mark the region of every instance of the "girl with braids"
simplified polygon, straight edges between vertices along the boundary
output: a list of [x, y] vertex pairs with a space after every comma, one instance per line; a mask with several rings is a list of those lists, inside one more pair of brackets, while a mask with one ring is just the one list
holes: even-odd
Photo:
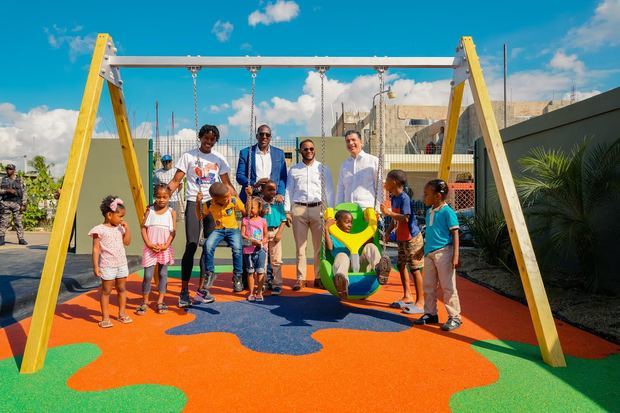
[[456, 213], [445, 201], [448, 193], [448, 185], [444, 180], [436, 179], [427, 183], [424, 189], [424, 202], [429, 208], [426, 213], [426, 235], [424, 247], [424, 274], [423, 287], [425, 300], [424, 305], [424, 315], [413, 322], [417, 325], [432, 324], [439, 324], [436, 295], [437, 283], [443, 292], [443, 300], [450, 319], [440, 327], [445, 331], [451, 331], [461, 326], [461, 309], [456, 284], [456, 268], [459, 264], [459, 225]]
[[126, 306], [126, 280], [129, 273], [124, 246], [130, 245], [131, 237], [129, 227], [124, 220], [125, 212], [124, 202], [119, 198], [111, 195], [105, 198], [100, 205], [100, 209], [104, 218], [104, 222], [90, 230], [88, 235], [93, 237], [93, 249], [92, 254], [94, 275], [102, 279], [100, 299], [102, 321], [98, 323], [101, 328], [108, 328], [113, 326], [109, 314], [109, 298], [114, 287], [117, 291], [119, 306], [119, 312], [118, 321], [126, 325], [134, 320], [125, 314]]

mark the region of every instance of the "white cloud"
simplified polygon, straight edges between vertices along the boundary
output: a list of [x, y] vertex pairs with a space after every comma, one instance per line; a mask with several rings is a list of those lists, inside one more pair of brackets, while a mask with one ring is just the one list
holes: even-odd
[[228, 41], [234, 28], [233, 24], [228, 21], [222, 22], [224, 21], [217, 20], [213, 27], [211, 32], [215, 35], [219, 42], [224, 42]]
[[584, 25], [570, 30], [565, 39], [569, 44], [586, 49], [589, 48], [595, 48], [606, 45], [611, 46], [615, 46], [620, 45], [620, 9], [620, 0], [603, 0], [596, 8], [594, 14]]
[[220, 105], [210, 105], [209, 110], [209, 111], [213, 113], [217, 113], [230, 109], [230, 105], [228, 103], [224, 103]]
[[552, 68], [565, 71], [574, 71], [576, 75], [580, 77], [584, 75], [586, 70], [583, 62], [579, 60], [576, 54], [571, 54], [569, 55], [565, 54], [563, 50], [558, 50], [554, 55], [549, 64]]
[[292, 20], [299, 15], [300, 10], [299, 5], [294, 1], [278, 0], [274, 3], [268, 3], [264, 9], [264, 11], [256, 10], [248, 16], [248, 24], [251, 26], [255, 26], [259, 24], [269, 25], [273, 23], [286, 22]]
[[[96, 40], [95, 35], [91, 34], [83, 36], [81, 35], [67, 35], [68, 29], [54, 25], [50, 28], [44, 28], [44, 32], [46, 33], [49, 45], [53, 48], [58, 49], [66, 45], [69, 50], [69, 55], [71, 62], [75, 62], [79, 55], [90, 54], [94, 48]], [[73, 34], [82, 30], [82, 26], [76, 26], [71, 31]]]

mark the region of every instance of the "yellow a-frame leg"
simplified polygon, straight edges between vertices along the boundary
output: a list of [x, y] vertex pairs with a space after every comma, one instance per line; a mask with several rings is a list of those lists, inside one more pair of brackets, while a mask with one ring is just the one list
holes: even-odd
[[106, 34], [99, 34], [96, 42], [69, 156], [62, 189], [43, 268], [22, 364], [20, 369], [21, 373], [34, 373], [43, 367], [56, 305], [74, 218], [95, 123], [102, 87], [104, 80], [99, 74], [108, 41], [112, 38]]
[[[492, 171], [504, 216], [505, 217], [527, 301], [535, 332], [543, 360], [552, 367], [564, 367], [566, 364], [538, 265], [508, 162], [478, 58], [473, 41], [471, 37], [462, 37], [461, 42], [464, 49], [470, 71], [469, 80], [473, 95], [477, 116], [479, 120]], [[460, 109], [453, 107], [451, 113]], [[454, 141], [450, 141], [450, 145], [454, 145]]]
[[138, 222], [142, 222], [143, 215], [146, 209], [147, 203], [141, 178], [136, 154], [131, 134], [131, 130], [128, 120], [124, 97], [121, 89], [108, 81], [108, 87], [110, 94], [113, 109], [124, 161], [130, 185], [132, 195], [137, 214]]
[[438, 178], [448, 182], [449, 178], [451, 163], [454, 150], [458, 126], [461, 105], [465, 83], [463, 82], [453, 86], [451, 91], [447, 117], [447, 125], [441, 151], [441, 155]]

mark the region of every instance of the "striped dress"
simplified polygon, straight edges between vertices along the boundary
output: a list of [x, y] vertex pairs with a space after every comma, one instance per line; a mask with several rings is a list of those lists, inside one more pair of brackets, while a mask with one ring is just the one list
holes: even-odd
[[[144, 225], [147, 230], [147, 235], [151, 244], [165, 244], [170, 234], [174, 229], [174, 225], [172, 213], [172, 209], [168, 208], [163, 214], [156, 214], [154, 207], [150, 207], [148, 216]], [[165, 250], [157, 253], [146, 247], [146, 244], [143, 249], [142, 263], [143, 267], [149, 267], [158, 264], [166, 265], [174, 263], [174, 252], [172, 246]]]

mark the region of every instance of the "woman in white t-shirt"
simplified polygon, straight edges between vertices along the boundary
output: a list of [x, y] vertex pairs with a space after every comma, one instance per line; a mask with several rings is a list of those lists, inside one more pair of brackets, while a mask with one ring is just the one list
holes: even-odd
[[[210, 202], [209, 187], [216, 182], [221, 182], [229, 186], [233, 194], [237, 195], [229, 179], [230, 167], [224, 156], [218, 152], [212, 149], [219, 139], [219, 131], [216, 126], [205, 124], [199, 131], [200, 146], [184, 153], [179, 159], [176, 164], [177, 171], [168, 186], [172, 192], [176, 191], [185, 176], [187, 180], [186, 191], [185, 227], [186, 239], [185, 251], [182, 260], [182, 288], [179, 299], [179, 307], [189, 307], [189, 282], [194, 262], [194, 256], [197, 249], [200, 236], [200, 224], [195, 213], [196, 194], [201, 191], [203, 195], [203, 202]], [[208, 214], [203, 220], [203, 233], [205, 240], [215, 226], [212, 215]]]

